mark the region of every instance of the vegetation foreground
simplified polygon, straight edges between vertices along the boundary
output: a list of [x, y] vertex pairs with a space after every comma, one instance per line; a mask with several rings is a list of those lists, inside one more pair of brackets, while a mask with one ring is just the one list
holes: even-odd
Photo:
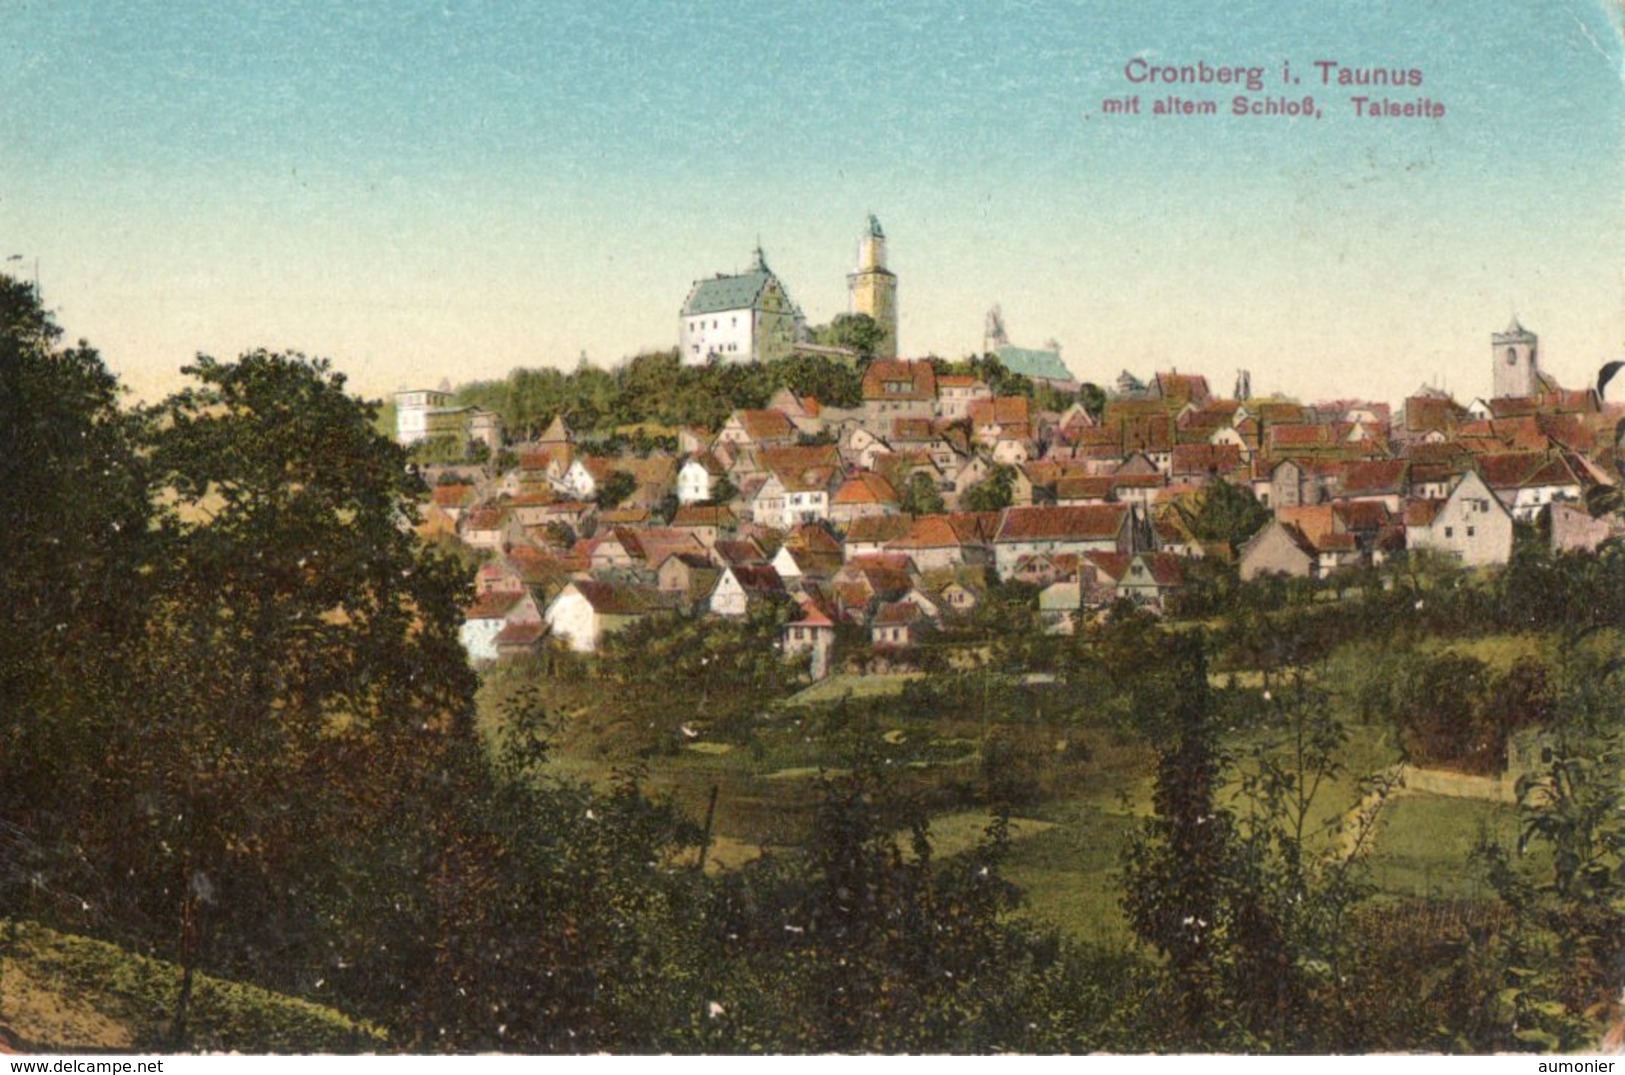
[[1164, 623], [1123, 604], [1075, 637], [1022, 629], [1028, 595], [993, 591], [988, 610], [916, 675], [808, 690], [774, 647], [784, 609], [766, 608], [742, 624], [683, 618], [627, 628], [590, 657], [553, 650], [476, 679], [457, 640], [468, 570], [403, 528], [423, 490], [375, 419], [323, 362], [260, 352], [190, 367], [194, 386], [153, 407], [131, 410], [93, 349], [66, 346], [28, 287], [0, 279], [0, 470], [17, 506], [3, 518], [0, 619], [0, 1020], [25, 1047], [449, 1052], [1566, 1051], [1598, 1042], [1625, 980], [1625, 816], [1621, 813], [1620, 631], [1625, 628], [1625, 551], [1553, 556], [1527, 541], [1505, 570], [1480, 575], [1417, 559], [1328, 590], [1225, 579]]

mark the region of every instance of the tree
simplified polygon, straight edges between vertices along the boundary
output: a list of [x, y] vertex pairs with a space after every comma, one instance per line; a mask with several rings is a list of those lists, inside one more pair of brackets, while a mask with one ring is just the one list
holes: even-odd
[[1197, 632], [1182, 632], [1163, 640], [1164, 665], [1136, 683], [1132, 701], [1158, 752], [1154, 813], [1125, 850], [1124, 908], [1137, 935], [1163, 955], [1178, 1014], [1176, 1042], [1186, 1047], [1313, 1052], [1361, 1048], [1360, 1027], [1347, 1014], [1346, 982], [1354, 975], [1354, 951], [1348, 940], [1348, 913], [1367, 891], [1360, 875], [1362, 852], [1392, 781], [1378, 776], [1362, 785], [1362, 798], [1350, 813], [1317, 823], [1315, 799], [1339, 772], [1345, 733], [1307, 669], [1296, 667], [1263, 700], [1274, 739], [1264, 739], [1242, 772], [1241, 814], [1219, 803], [1218, 790], [1229, 760], [1220, 748], [1216, 722], [1220, 709], [1208, 685], [1203, 640]]
[[638, 488], [636, 478], [630, 472], [614, 469], [600, 484], [594, 499], [601, 508], [608, 509], [618, 506]]
[[1260, 505], [1250, 489], [1219, 479], [1208, 486], [1202, 494], [1201, 505], [1191, 524], [1196, 537], [1205, 541], [1222, 541], [1238, 547], [1266, 524], [1271, 518], [1269, 511]]
[[921, 472], [912, 474], [903, 491], [899, 505], [902, 511], [912, 515], [938, 514], [945, 511], [945, 505], [940, 492], [928, 474]]
[[867, 361], [872, 359], [884, 338], [884, 332], [875, 320], [867, 314], [848, 314], [839, 314], [827, 325], [814, 330], [814, 339], [821, 345], [847, 349], [857, 355], [860, 361]]
[[150, 455], [163, 505], [153, 598], [130, 674], [138, 715], [113, 743], [122, 765], [105, 774], [101, 802], [119, 804], [122, 842], [101, 850], [152, 921], [180, 921], [179, 957], [189, 971], [203, 959], [223, 972], [294, 989], [310, 975], [389, 994], [388, 975], [367, 976], [378, 960], [364, 940], [412, 913], [411, 880], [436, 856], [433, 835], [456, 807], [472, 741], [472, 677], [457, 638], [467, 583], [464, 569], [419, 546], [407, 525], [422, 485], [408, 473], [404, 453], [372, 428], [372, 407], [350, 396], [325, 361], [259, 351], [228, 365], [203, 355], [186, 371], [198, 382], [158, 406]]
[[1011, 505], [1015, 472], [1013, 467], [999, 464], [986, 478], [965, 490], [960, 499], [960, 509], [969, 512], [996, 512]]
[[119, 643], [138, 625], [149, 578], [142, 566], [150, 557], [148, 470], [139, 449], [142, 421], [119, 407], [121, 387], [89, 344], [61, 347], [61, 331], [40, 305], [33, 287], [0, 275], [0, 478], [12, 501], [0, 521], [0, 704], [0, 824], [18, 837], [5, 846], [30, 849], [28, 862], [17, 862], [0, 846], [0, 905], [15, 910], [28, 900], [34, 913], [71, 908], [74, 918], [107, 878], [88, 874], [77, 846], [81, 821], [104, 807], [83, 789], [104, 758], [109, 729], [129, 690], [119, 671]]

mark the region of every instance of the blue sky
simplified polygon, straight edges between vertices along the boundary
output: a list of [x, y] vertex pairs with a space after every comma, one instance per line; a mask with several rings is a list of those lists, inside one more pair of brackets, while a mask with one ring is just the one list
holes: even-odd
[[[70, 334], [88, 337], [141, 394], [167, 390], [196, 350], [227, 356], [256, 345], [328, 354], [362, 392], [502, 375], [515, 365], [573, 365], [582, 350], [602, 365], [675, 340], [678, 308], [694, 278], [745, 267], [756, 240], [813, 322], [842, 313], [857, 239], [871, 210], [886, 226], [899, 285], [904, 350], [957, 356], [979, 345], [984, 311], [998, 301], [1017, 343], [1057, 338], [1075, 372], [1090, 380], [1171, 367], [1207, 373], [1222, 390], [1245, 365], [1257, 390], [1395, 399], [1431, 379], [1468, 398], [1488, 391], [1488, 336], [1514, 313], [1542, 336], [1545, 364], [1575, 384], [1621, 350], [1625, 207], [1625, 99], [1620, 42], [1604, 0], [1512, 0], [1497, 4], [1312, 3], [692, 4], [351, 3], [347, 4], [41, 3], [0, 1], [0, 254], [33, 273]], [[1262, 64], [1273, 96], [1284, 59], [1322, 101], [1323, 119], [1106, 117], [1100, 102], [1135, 91], [1122, 72], [1136, 55], [1158, 64]], [[1422, 70], [1423, 86], [1392, 95], [1443, 101], [1443, 120], [1355, 118], [1345, 92], [1317, 86], [1313, 60]], [[1175, 88], [1229, 106], [1230, 91]]]

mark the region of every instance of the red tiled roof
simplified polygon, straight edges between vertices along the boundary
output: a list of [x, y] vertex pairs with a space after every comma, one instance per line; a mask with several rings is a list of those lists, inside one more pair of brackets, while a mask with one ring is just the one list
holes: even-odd
[[872, 472], [856, 473], [839, 487], [832, 500], [833, 505], [871, 504], [896, 504], [900, 501], [897, 492], [885, 478]]
[[1126, 524], [1129, 508], [1125, 505], [1108, 504], [1065, 507], [1013, 507], [1005, 510], [998, 533], [994, 540], [998, 542], [1013, 542], [1039, 540], [1099, 540], [1116, 538]]
[[1409, 464], [1404, 460], [1353, 461], [1343, 468], [1339, 485], [1340, 494], [1347, 497], [1389, 495], [1403, 493]]
[[919, 607], [910, 601], [898, 601], [882, 605], [876, 612], [872, 622], [876, 626], [904, 626], [918, 622], [924, 616]]
[[521, 592], [492, 591], [479, 596], [474, 603], [465, 609], [465, 620], [481, 619], [502, 619], [526, 596]]
[[532, 645], [549, 631], [549, 625], [544, 621], [520, 621], [506, 624], [496, 636], [494, 642], [498, 647], [509, 646]]
[[751, 440], [756, 441], [793, 439], [796, 434], [795, 427], [788, 417], [778, 410], [741, 410], [734, 413], [744, 431]]
[[1239, 446], [1227, 444], [1192, 443], [1175, 445], [1171, 457], [1171, 472], [1175, 475], [1209, 475], [1231, 472], [1241, 465], [1241, 451]]
[[855, 520], [848, 526], [845, 536], [846, 544], [882, 544], [902, 536], [908, 532], [913, 524], [908, 517], [900, 515], [864, 516]]
[[[937, 395], [935, 369], [929, 361], [910, 362], [906, 360], [876, 359], [866, 369], [862, 383], [862, 395], [865, 400], [933, 401]], [[888, 390], [888, 385], [907, 386]]]
[[1029, 399], [1022, 396], [1005, 396], [973, 401], [967, 407], [967, 414], [974, 428], [993, 425], [1008, 426], [1026, 426], [1030, 421]]

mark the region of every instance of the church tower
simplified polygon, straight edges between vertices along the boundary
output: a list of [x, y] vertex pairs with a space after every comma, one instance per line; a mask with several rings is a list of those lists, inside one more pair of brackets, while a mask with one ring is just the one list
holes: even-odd
[[1498, 398], [1527, 398], [1539, 395], [1541, 388], [1538, 365], [1537, 336], [1524, 328], [1515, 316], [1505, 332], [1492, 334], [1492, 345], [1494, 376], [1494, 396]]
[[878, 358], [894, 358], [898, 355], [897, 335], [896, 276], [886, 268], [885, 237], [877, 218], [871, 213], [867, 231], [860, 240], [857, 270], [849, 275], [850, 312], [870, 316], [882, 331], [882, 339], [874, 355]]

